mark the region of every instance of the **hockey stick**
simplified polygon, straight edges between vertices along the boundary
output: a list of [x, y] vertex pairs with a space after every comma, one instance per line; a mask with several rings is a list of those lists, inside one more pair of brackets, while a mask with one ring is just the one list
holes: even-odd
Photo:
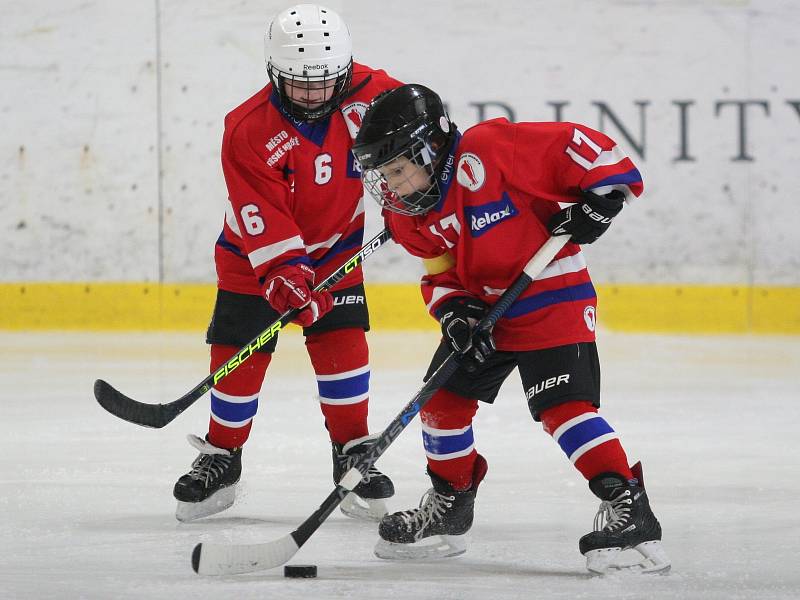
[[[315, 512], [306, 519], [296, 530], [278, 539], [264, 543], [237, 545], [202, 543], [196, 545], [192, 554], [192, 568], [201, 575], [220, 575], [244, 573], [273, 568], [286, 563], [313, 534], [342, 501], [360, 482], [363, 476], [399, 435], [434, 394], [450, 377], [459, 368], [455, 353], [451, 353], [416, 394], [378, 437], [370, 447], [347, 473]], [[477, 324], [476, 328], [491, 329], [518, 297], [553, 259], [570, 238], [565, 235], [550, 238], [524, 267], [523, 272], [492, 307], [486, 316]]]
[[[186, 394], [174, 401], [164, 404], [148, 404], [137, 401], [123, 394], [104, 380], [98, 379], [94, 385], [94, 395], [100, 405], [110, 413], [122, 419], [138, 425], [154, 428], [161, 428], [169, 423], [244, 362], [256, 351], [277, 335], [298, 313], [300, 309], [292, 309], [282, 314], [279, 318], [222, 365]], [[391, 239], [391, 233], [385, 229], [361, 248], [357, 253], [313, 289], [318, 291], [332, 287], [358, 266], [371, 254]]]

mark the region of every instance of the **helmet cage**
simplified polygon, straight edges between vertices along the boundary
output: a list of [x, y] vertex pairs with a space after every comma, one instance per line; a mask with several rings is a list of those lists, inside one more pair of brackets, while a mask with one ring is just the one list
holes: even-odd
[[[349, 91], [353, 70], [352, 58], [345, 68], [334, 73], [330, 73], [326, 70], [322, 75], [309, 75], [307, 71], [300, 73], [283, 70], [270, 61], [267, 66], [268, 75], [284, 111], [297, 120], [308, 122], [317, 121], [325, 118], [337, 110]], [[330, 82], [334, 82], [331, 96], [319, 106], [312, 108], [294, 100], [287, 94], [285, 87], [288, 82], [296, 87], [326, 87]]]
[[[428, 143], [423, 138], [416, 138], [408, 149], [373, 167], [365, 169], [362, 177], [365, 188], [381, 207], [392, 212], [409, 216], [415, 216], [422, 215], [430, 211], [439, 201], [441, 197], [438, 174], [438, 159], [436, 151], [431, 149]], [[419, 168], [424, 169], [429, 181], [428, 187], [416, 190], [403, 196], [390, 187], [384, 174], [381, 170], [400, 157], [406, 157]], [[414, 185], [406, 178], [400, 184], [407, 183]]]

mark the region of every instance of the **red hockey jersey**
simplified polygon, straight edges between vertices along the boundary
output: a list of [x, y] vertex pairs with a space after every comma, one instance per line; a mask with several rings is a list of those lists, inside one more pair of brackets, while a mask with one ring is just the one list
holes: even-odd
[[[387, 222], [396, 240], [415, 256], [434, 259], [449, 251], [456, 263], [447, 271], [422, 278], [422, 295], [431, 314], [446, 298], [467, 293], [492, 305], [521, 272], [524, 266], [548, 238], [547, 220], [568, 203], [577, 202], [583, 189], [603, 194], [617, 188], [629, 199], [640, 195], [644, 187], [638, 170], [613, 140], [601, 133], [574, 123], [511, 123], [504, 119], [496, 119], [476, 125], [457, 138], [440, 177], [441, 200], [435, 208], [423, 216], [412, 217], [386, 212]], [[535, 350], [595, 339], [596, 296], [580, 246], [568, 243], [498, 322], [493, 332], [499, 350]]]
[[[354, 63], [351, 94], [330, 118], [311, 124], [295, 120], [283, 110], [270, 84], [226, 116], [222, 152], [222, 164], [229, 197], [223, 229], [214, 249], [219, 288], [245, 294], [261, 294], [267, 275], [275, 266], [303, 262], [317, 270], [317, 283], [334, 271], [345, 258], [363, 244], [364, 216], [363, 189], [357, 164], [350, 150], [369, 102], [379, 92], [402, 85], [382, 71]], [[334, 288], [344, 288], [360, 283], [364, 278], [359, 266]]]

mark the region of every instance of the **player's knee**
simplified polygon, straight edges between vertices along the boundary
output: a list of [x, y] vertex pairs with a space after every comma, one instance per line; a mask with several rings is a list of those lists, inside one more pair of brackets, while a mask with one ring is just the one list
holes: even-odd
[[597, 409], [591, 402], [582, 400], [569, 400], [543, 410], [539, 413], [534, 415], [534, 418], [538, 417], [542, 424], [544, 431], [551, 435], [563, 424], [581, 415], [592, 412], [596, 413]]
[[439, 389], [423, 408], [420, 413], [423, 422], [430, 427], [440, 429], [447, 429], [449, 425], [469, 423], [477, 410], [478, 400], [466, 398], [445, 389]]

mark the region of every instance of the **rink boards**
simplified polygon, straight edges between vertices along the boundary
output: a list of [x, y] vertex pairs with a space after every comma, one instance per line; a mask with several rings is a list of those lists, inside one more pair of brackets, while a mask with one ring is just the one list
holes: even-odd
[[[186, 331], [203, 330], [207, 325], [213, 305], [215, 288], [208, 284], [102, 283], [0, 283], [0, 330], [73, 330]], [[624, 332], [800, 334], [800, 287], [713, 285], [598, 285], [598, 317], [601, 324], [609, 329]], [[423, 330], [435, 328], [435, 324], [426, 313], [417, 284], [375, 284], [367, 286], [372, 328], [378, 330]]]

